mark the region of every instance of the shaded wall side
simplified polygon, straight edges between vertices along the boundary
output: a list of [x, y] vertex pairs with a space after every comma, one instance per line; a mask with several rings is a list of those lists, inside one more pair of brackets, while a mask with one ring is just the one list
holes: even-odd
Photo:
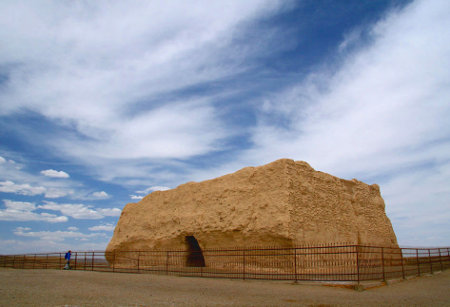
[[316, 171], [301, 162], [296, 162], [296, 167], [291, 167], [290, 194], [290, 200], [292, 216], [289, 228], [296, 245], [313, 244], [327, 244], [331, 242], [336, 242], [360, 244], [371, 244], [385, 246], [397, 246], [397, 241], [391, 224], [385, 213], [384, 204], [377, 185], [368, 185], [356, 180], [344, 180], [325, 173]]

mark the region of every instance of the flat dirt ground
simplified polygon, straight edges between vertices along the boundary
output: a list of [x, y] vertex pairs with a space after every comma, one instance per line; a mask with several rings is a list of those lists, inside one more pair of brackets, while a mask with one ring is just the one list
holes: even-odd
[[450, 270], [430, 276], [425, 276], [359, 292], [354, 290], [329, 286], [270, 281], [251, 281], [220, 279], [196, 278], [142, 274], [109, 273], [80, 271], [34, 270], [0, 269], [0, 306], [7, 306], [450, 306]]

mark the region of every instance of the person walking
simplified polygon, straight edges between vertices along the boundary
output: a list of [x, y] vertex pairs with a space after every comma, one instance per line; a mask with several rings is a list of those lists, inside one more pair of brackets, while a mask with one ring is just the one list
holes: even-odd
[[65, 255], [66, 264], [64, 268], [66, 270], [72, 269], [70, 267], [70, 266], [71, 250], [69, 250]]

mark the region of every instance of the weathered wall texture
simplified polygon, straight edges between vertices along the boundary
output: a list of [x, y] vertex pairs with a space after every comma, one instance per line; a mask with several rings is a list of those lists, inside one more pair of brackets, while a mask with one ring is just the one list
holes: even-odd
[[397, 246], [397, 241], [391, 224], [385, 213], [385, 205], [377, 185], [368, 185], [355, 179], [350, 181], [341, 179], [328, 174], [316, 171], [305, 162], [282, 159], [260, 167], [248, 167], [231, 174], [198, 183], [187, 183], [167, 191], [157, 191], [150, 194], [137, 203], [126, 204], [106, 251], [124, 250], [175, 249], [186, 250], [185, 236], [194, 236], [202, 248], [265, 246], [288, 246], [308, 244], [323, 244], [337, 242], [355, 243], [388, 246]]

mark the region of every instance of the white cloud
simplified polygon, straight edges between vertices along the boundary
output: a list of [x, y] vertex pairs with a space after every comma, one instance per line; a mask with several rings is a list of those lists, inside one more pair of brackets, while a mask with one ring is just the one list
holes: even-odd
[[5, 159], [5, 158], [0, 156], [0, 165], [2, 165], [2, 170], [8, 169], [21, 170], [23, 166], [15, 161], [10, 159]]
[[[31, 173], [22, 168], [22, 163], [20, 168], [17, 168], [18, 163], [12, 163], [8, 160], [7, 163], [0, 163], [0, 192], [8, 192], [27, 196], [44, 195], [45, 198], [49, 198], [51, 199], [63, 197], [69, 197], [75, 199], [93, 199], [92, 195], [87, 196], [90, 192], [83, 188], [83, 184], [78, 181], [75, 181], [71, 179], [59, 180], [54, 180], [50, 178], [43, 178], [42, 176]], [[22, 162], [27, 159], [21, 157]]]
[[363, 28], [358, 27], [353, 29], [349, 32], [344, 35], [344, 37], [343, 41], [339, 44], [338, 51], [341, 52], [347, 51], [353, 47], [353, 45], [357, 44], [361, 38]]
[[3, 201], [7, 209], [17, 211], [34, 211], [36, 208], [35, 204], [30, 202], [15, 201], [4, 199]]
[[74, 226], [71, 226], [67, 228], [69, 231], [75, 231], [79, 230], [79, 228]]
[[[17, 162], [11, 159], [10, 158], [7, 162], [11, 164], [16, 165], [17, 163]], [[20, 168], [22, 167], [21, 165]]]
[[41, 209], [59, 211], [63, 214], [71, 217], [77, 219], [100, 219], [105, 217], [94, 209], [90, 207], [83, 204], [58, 204], [54, 202], [44, 201], [45, 204], [38, 207]]
[[[249, 157], [266, 162], [285, 156], [305, 160], [320, 169], [343, 175], [368, 174], [374, 175], [391, 171], [393, 167], [400, 168], [408, 167], [428, 161], [443, 161], [450, 155], [447, 143], [441, 143], [450, 135], [447, 120], [450, 115], [450, 107], [445, 98], [450, 96], [450, 88], [446, 80], [450, 80], [450, 74], [446, 68], [450, 63], [450, 40], [446, 34], [449, 27], [448, 6], [445, 1], [428, 2], [418, 1], [400, 13], [394, 13], [375, 26], [372, 32], [374, 43], [350, 55], [336, 74], [332, 75], [322, 71], [266, 103], [259, 125], [254, 132], [255, 148], [248, 153]], [[271, 119], [274, 113], [284, 117], [290, 124], [287, 130], [274, 124]]]
[[40, 172], [42, 174], [48, 177], [57, 178], [68, 178], [70, 177], [69, 174], [63, 171], [58, 171], [51, 169], [47, 169], [49, 170], [44, 170]]
[[107, 216], [120, 216], [121, 210], [117, 208], [95, 208], [82, 204], [60, 204], [53, 202], [48, 201], [44, 201], [44, 205], [37, 206], [40, 209], [58, 211], [67, 216], [69, 216], [75, 219], [101, 219]]
[[69, 220], [66, 216], [58, 216], [53, 214], [43, 213], [38, 213], [34, 211], [37, 209], [35, 203], [27, 202], [15, 201], [4, 199], [3, 201], [5, 205], [6, 209], [0, 209], [0, 220], [5, 221], [41, 221], [53, 223], [66, 222]]
[[74, 193], [74, 191], [70, 189], [51, 188], [49, 188], [45, 193], [45, 198], [57, 198], [64, 197], [70, 195]]
[[80, 232], [74, 231], [42, 231], [34, 232], [27, 228], [21, 227], [17, 227], [14, 232], [15, 235], [20, 236], [36, 238], [43, 241], [57, 242], [66, 240], [67, 239], [75, 239], [79, 240], [88, 239], [95, 237], [104, 236], [104, 233], [98, 233], [84, 234]]
[[383, 196], [387, 204], [390, 204], [386, 208], [388, 215], [391, 219], [397, 234], [404, 242], [402, 243], [412, 246], [416, 245], [439, 246], [447, 245], [450, 243], [447, 239], [450, 235], [450, 230], [448, 226], [448, 222], [450, 218], [450, 206], [448, 202], [448, 198], [450, 194], [450, 187], [448, 183], [450, 180], [450, 163], [446, 162], [435, 166], [430, 166], [426, 168], [415, 169], [409, 170], [401, 175], [393, 176], [387, 180], [382, 189]]
[[113, 231], [115, 227], [113, 224], [102, 224], [104, 225], [99, 225], [87, 228], [90, 230], [93, 231]]
[[148, 188], [147, 188], [144, 190], [136, 191], [136, 193], [141, 194], [147, 194], [154, 191], [163, 191], [168, 190], [171, 188], [164, 186], [152, 186]]
[[130, 195], [130, 198], [134, 200], [140, 200], [145, 196], [137, 195]]
[[261, 40], [254, 46], [238, 46], [233, 39], [255, 19], [277, 11], [282, 1], [251, 0], [231, 2], [224, 6], [222, 1], [171, 3], [165, 1], [121, 3], [66, 4], [49, 2], [45, 5], [8, 3], [0, 3], [0, 10], [9, 11], [14, 18], [4, 18], [0, 32], [0, 44], [7, 47], [0, 51], [0, 64], [8, 67], [8, 81], [0, 96], [0, 101], [15, 101], [1, 106], [1, 114], [8, 115], [27, 110], [40, 114], [57, 124], [75, 129], [78, 134], [65, 134], [63, 129], [42, 143], [57, 152], [91, 165], [95, 169], [98, 162], [104, 160], [110, 165], [117, 159], [186, 158], [215, 151], [220, 140], [228, 135], [210, 97], [189, 99], [173, 97], [175, 92], [194, 86], [227, 78], [248, 69], [242, 60], [259, 52], [267, 52]]
[[6, 181], [0, 182], [0, 192], [11, 193], [30, 196], [37, 195], [45, 193], [46, 188], [39, 186], [32, 186], [28, 184], [16, 184], [10, 180]]
[[44, 194], [45, 198], [57, 198], [66, 196], [75, 193], [72, 189], [52, 187], [47, 188], [42, 186], [33, 186], [29, 184], [17, 184], [12, 181], [9, 180], [0, 182], [0, 192], [11, 193], [28, 196], [32, 196]]
[[[137, 191], [134, 193], [141, 194], [148, 194], [155, 191], [163, 191], [168, 190], [171, 188], [164, 186], [152, 186], [142, 190]], [[137, 195], [134, 194], [130, 195], [130, 198], [134, 200], [140, 200], [145, 196], [143, 195]], [[162, 178], [160, 177], [159, 177], [160, 179]]]
[[120, 215], [122, 211], [118, 208], [101, 208], [97, 209], [99, 213], [100, 213], [105, 216], [109, 216], [112, 217], [116, 216], [120, 216]]
[[103, 236], [99, 236], [81, 239], [73, 238], [67, 238], [63, 241], [53, 241], [43, 240], [36, 237], [18, 236], [24, 240], [15, 239], [3, 240], [0, 239], [0, 254], [12, 254], [35, 253], [62, 252], [62, 258], [67, 250], [78, 251], [91, 251], [95, 250], [97, 251], [105, 250], [109, 240]]
[[106, 199], [110, 197], [110, 195], [109, 195], [104, 191], [100, 191], [92, 193], [92, 196], [95, 198], [102, 199]]

